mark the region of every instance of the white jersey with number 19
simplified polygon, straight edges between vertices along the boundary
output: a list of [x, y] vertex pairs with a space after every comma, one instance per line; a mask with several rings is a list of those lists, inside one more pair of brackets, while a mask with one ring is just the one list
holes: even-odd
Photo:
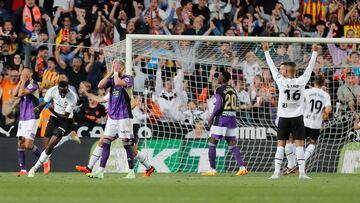
[[269, 51], [265, 51], [265, 55], [267, 63], [269, 67], [273, 77], [277, 85], [279, 90], [278, 107], [277, 111], [278, 117], [285, 118], [294, 118], [303, 115], [304, 109], [304, 91], [305, 87], [309, 80], [311, 76], [312, 71], [314, 67], [317, 55], [317, 52], [313, 52], [308, 66], [305, 71], [304, 74], [297, 78], [286, 78], [280, 74], [275, 66], [273, 61], [270, 56]]
[[319, 129], [321, 128], [322, 120], [322, 115], [323, 109], [329, 106], [331, 106], [331, 102], [330, 95], [326, 92], [321, 89], [317, 88], [314, 88], [310, 89], [306, 89], [305, 92], [305, 104], [304, 121], [304, 126], [313, 129]]

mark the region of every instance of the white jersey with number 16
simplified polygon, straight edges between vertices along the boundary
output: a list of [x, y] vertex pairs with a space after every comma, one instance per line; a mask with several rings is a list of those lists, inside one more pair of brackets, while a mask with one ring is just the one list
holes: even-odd
[[304, 74], [297, 78], [286, 78], [279, 73], [273, 62], [269, 53], [269, 51], [265, 51], [265, 55], [267, 63], [271, 71], [273, 77], [277, 85], [279, 90], [278, 107], [277, 111], [278, 117], [287, 118], [294, 118], [303, 115], [304, 109], [304, 91], [305, 87], [309, 80], [311, 76], [312, 71], [314, 67], [317, 55], [317, 52], [313, 52], [308, 66], [305, 71]]

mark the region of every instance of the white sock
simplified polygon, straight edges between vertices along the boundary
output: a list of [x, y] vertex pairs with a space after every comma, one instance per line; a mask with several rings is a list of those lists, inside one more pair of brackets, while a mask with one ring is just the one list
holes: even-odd
[[299, 173], [300, 175], [305, 174], [305, 158], [304, 147], [299, 147], [299, 145], [296, 149], [297, 153], [297, 160], [299, 167]]
[[137, 158], [141, 164], [145, 166], [147, 170], [148, 169], [151, 167], [151, 166], [149, 161], [147, 155], [143, 153], [140, 151], [138, 151], [138, 153], [136, 157], [134, 158]]
[[54, 149], [60, 146], [66, 142], [70, 140], [71, 140], [71, 138], [70, 134], [66, 136], [63, 136], [61, 139], [54, 148]]
[[104, 168], [102, 167], [98, 167], [97, 171], [102, 172], [104, 172]]
[[275, 156], [275, 169], [274, 174], [280, 174], [281, 167], [283, 158], [284, 158], [284, 147], [280, 146], [278, 146], [277, 149]]
[[290, 169], [294, 167], [295, 167], [296, 163], [296, 156], [294, 152], [293, 153], [294, 145], [295, 144], [289, 143], [285, 145], [285, 152], [288, 162], [287, 168], [288, 167]]
[[129, 169], [128, 173], [134, 173], [134, 169]]
[[313, 153], [315, 149], [315, 145], [313, 144], [309, 144], [305, 151], [305, 163]]
[[32, 169], [34, 169], [36, 171], [48, 160], [51, 155], [52, 154], [48, 155], [44, 152], [46, 151], [44, 150], [41, 154], [40, 158], [38, 160], [35, 165], [34, 165]]
[[97, 145], [96, 146], [96, 147], [92, 153], [87, 166], [88, 168], [92, 169], [96, 162], [100, 159], [103, 149], [103, 148]]

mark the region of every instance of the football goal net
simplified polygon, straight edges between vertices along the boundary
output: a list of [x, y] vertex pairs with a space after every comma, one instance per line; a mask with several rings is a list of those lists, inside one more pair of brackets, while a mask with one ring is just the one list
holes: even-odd
[[[326, 78], [326, 84], [324, 88], [331, 96], [333, 111], [325, 118], [316, 150], [307, 163], [307, 170], [314, 172], [330, 172], [354, 170], [351, 165], [354, 161], [348, 161], [342, 150], [349, 143], [358, 141], [359, 136], [354, 128], [356, 114], [360, 105], [357, 92], [353, 92], [352, 85], [358, 86], [360, 77], [359, 49], [360, 39], [334, 38], [295, 38], [273, 37], [183, 36], [175, 35], [127, 35], [126, 40], [105, 48], [106, 61], [108, 65], [116, 58], [126, 60], [126, 73], [135, 76], [134, 95], [139, 104], [137, 108], [145, 115], [147, 120], [136, 118], [139, 129], [138, 133], [140, 138], [139, 149], [147, 153], [158, 172], [201, 172], [209, 169], [208, 156], [209, 118], [214, 107], [214, 94], [221, 71], [226, 70], [231, 73], [231, 83], [237, 91], [237, 118], [239, 129], [238, 144], [246, 165], [251, 172], [270, 172], [273, 168], [277, 129], [276, 124], [278, 91], [265, 60], [264, 53], [261, 47], [261, 42], [268, 42], [270, 46], [270, 53], [277, 68], [282, 62], [291, 61], [296, 62], [300, 75], [307, 66], [311, 55], [311, 43], [317, 43], [320, 47], [312, 77], [307, 87], [313, 86], [313, 76], [320, 74]], [[217, 171], [230, 172], [237, 170], [236, 163], [228, 149], [224, 140], [217, 145]], [[136, 170], [144, 171], [143, 167], [139, 165]], [[345, 91], [343, 86], [351, 88]], [[355, 104], [350, 105], [352, 99]]]

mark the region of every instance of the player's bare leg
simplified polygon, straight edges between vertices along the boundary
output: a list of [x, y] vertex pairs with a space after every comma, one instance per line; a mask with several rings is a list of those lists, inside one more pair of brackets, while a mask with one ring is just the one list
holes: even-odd
[[39, 168], [49, 159], [53, 150], [58, 143], [61, 139], [60, 137], [53, 135], [50, 139], [50, 140], [47, 146], [43, 152], [41, 153], [40, 157], [36, 163], [30, 170], [28, 176], [29, 177], [34, 177], [35, 173], [38, 169]]
[[274, 174], [268, 179], [276, 179], [280, 178], [280, 172], [282, 163], [284, 156], [284, 151], [285, 151], [284, 147], [286, 143], [286, 140], [278, 140], [277, 143], [277, 149], [275, 155], [275, 167]]
[[209, 148], [208, 155], [211, 169], [210, 170], [210, 171], [202, 173], [203, 176], [215, 176], [217, 175], [216, 166], [216, 160], [215, 162], [216, 156], [216, 148], [218, 141], [218, 139], [212, 136], [209, 140]]
[[244, 165], [244, 162], [241, 156], [241, 154], [239, 148], [236, 146], [237, 142], [236, 137], [226, 137], [226, 139], [228, 146], [229, 151], [232, 152], [235, 159], [239, 167], [239, 171], [235, 174], [238, 176], [247, 175], [248, 173], [248, 171]]
[[295, 140], [296, 148], [296, 152], [298, 165], [299, 167], [299, 179], [312, 179], [306, 175], [305, 172], [305, 159], [304, 144], [304, 140]]

